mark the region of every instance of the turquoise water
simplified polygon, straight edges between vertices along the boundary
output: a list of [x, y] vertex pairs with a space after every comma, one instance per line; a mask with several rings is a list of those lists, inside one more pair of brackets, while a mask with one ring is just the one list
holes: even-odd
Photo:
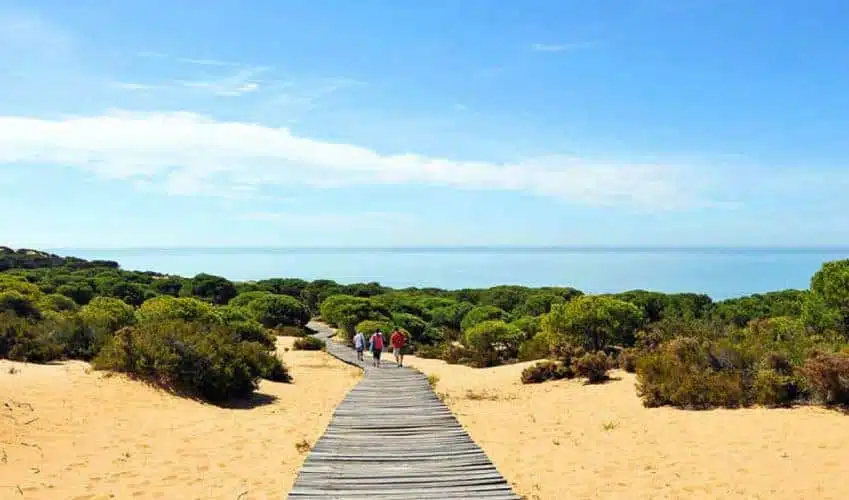
[[204, 272], [225, 276], [234, 280], [252, 280], [273, 277], [297, 277], [309, 280], [330, 279], [343, 283], [376, 281], [392, 287], [427, 286], [445, 288], [486, 287], [501, 284], [571, 286], [592, 293], [615, 292], [639, 288], [667, 292], [691, 292], [706, 293], [717, 299], [788, 288], [807, 288], [811, 276], [826, 261], [849, 258], [849, 248], [811, 249], [761, 249], [703, 248], [699, 249], [545, 248], [308, 249], [303, 248], [227, 249], [122, 249], [104, 250], [54, 249], [55, 254], [119, 261], [124, 269], [148, 270], [189, 276]]

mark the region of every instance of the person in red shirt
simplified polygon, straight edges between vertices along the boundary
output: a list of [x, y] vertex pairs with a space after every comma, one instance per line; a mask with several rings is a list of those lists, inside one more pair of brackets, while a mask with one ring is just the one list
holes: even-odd
[[392, 334], [390, 338], [390, 342], [393, 348], [393, 351], [398, 368], [403, 366], [403, 349], [406, 342], [406, 338], [405, 334], [401, 332], [397, 327]]

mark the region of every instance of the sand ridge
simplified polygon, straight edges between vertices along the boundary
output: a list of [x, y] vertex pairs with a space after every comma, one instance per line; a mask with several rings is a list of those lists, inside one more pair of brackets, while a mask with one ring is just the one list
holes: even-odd
[[480, 370], [407, 356], [405, 363], [439, 379], [435, 386], [459, 420], [519, 494], [531, 499], [691, 499], [696, 498], [849, 499], [849, 416], [823, 408], [714, 410], [697, 413], [669, 408], [645, 409], [635, 394], [635, 376], [617, 370], [613, 374], [618, 380], [590, 387], [577, 380], [561, 381], [525, 386], [518, 381], [522, 370], [532, 362]]
[[315, 443], [329, 422], [334, 409], [361, 377], [361, 371], [342, 363], [321, 352], [285, 351], [295, 339], [279, 338], [277, 351], [295, 378], [294, 385], [262, 381], [254, 403], [244, 408], [223, 408], [177, 397], [119, 375], [91, 371], [87, 363], [74, 361], [51, 365], [31, 365], [0, 360], [0, 499], [92, 499], [120, 498], [207, 499], [279, 499], [289, 490], [306, 455], [295, 447], [299, 442]]

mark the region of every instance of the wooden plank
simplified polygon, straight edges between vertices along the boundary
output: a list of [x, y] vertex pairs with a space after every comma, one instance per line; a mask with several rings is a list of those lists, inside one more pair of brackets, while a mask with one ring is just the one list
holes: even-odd
[[334, 330], [313, 322], [310, 327], [320, 332], [315, 336], [326, 340], [328, 353], [365, 371], [364, 379], [347, 395], [334, 412], [330, 425], [309, 453], [288, 497], [292, 499], [372, 499], [395, 500], [421, 499], [426, 500], [462, 498], [497, 500], [516, 500], [520, 499], [480, 448], [468, 435], [448, 408], [437, 398], [424, 375], [410, 369], [396, 367], [391, 355], [387, 352], [380, 369], [373, 367], [369, 355], [361, 364], [352, 349], [328, 340]]

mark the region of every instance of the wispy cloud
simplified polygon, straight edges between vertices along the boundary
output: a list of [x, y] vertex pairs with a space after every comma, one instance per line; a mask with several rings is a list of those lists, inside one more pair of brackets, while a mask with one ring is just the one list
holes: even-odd
[[479, 161], [464, 161], [413, 154], [386, 155], [357, 145], [336, 143], [296, 136], [285, 128], [273, 128], [251, 123], [223, 122], [192, 113], [156, 113], [144, 114], [115, 112], [105, 115], [51, 120], [12, 116], [0, 117], [0, 164], [53, 165], [77, 168], [101, 177], [147, 183], [174, 194], [247, 195], [274, 186], [306, 185], [328, 187], [375, 184], [410, 184], [523, 192], [594, 206], [627, 206], [651, 210], [701, 206], [714, 203], [705, 191], [705, 175], [692, 169], [655, 164], [604, 163], [557, 156], [501, 164]]
[[140, 51], [135, 54], [139, 57], [150, 58], [162, 59], [169, 58], [167, 54], [161, 52], [149, 51]]
[[349, 228], [383, 227], [391, 223], [410, 222], [414, 219], [411, 214], [395, 212], [370, 212], [348, 213], [314, 213], [292, 212], [252, 212], [237, 215], [236, 220], [242, 220], [281, 223], [290, 226], [296, 225], [311, 226], [342, 226]]
[[240, 67], [244, 66], [243, 64], [229, 61], [225, 61], [213, 59], [205, 59], [183, 58], [177, 58], [176, 60], [183, 63], [199, 65], [204, 66], [215, 66], [236, 67]]
[[578, 42], [574, 43], [550, 44], [540, 43], [536, 43], [531, 46], [532, 50], [542, 52], [562, 52], [578, 50], [591, 48], [597, 45], [595, 42]]
[[162, 86], [155, 85], [138, 83], [128, 82], [116, 82], [115, 86], [122, 89], [140, 91], [156, 89]]
[[205, 90], [219, 96], [238, 96], [259, 90], [260, 85], [255, 78], [262, 70], [258, 68], [251, 68], [240, 70], [233, 74], [223, 78], [207, 80], [194, 80], [190, 81], [180, 80], [176, 81], [175, 84], [183, 87]]
[[174, 57], [166, 53], [154, 51], [136, 51], [136, 56], [144, 58], [172, 60], [181, 63], [204, 66], [240, 67], [249, 66], [249, 65], [237, 62], [208, 58]]

